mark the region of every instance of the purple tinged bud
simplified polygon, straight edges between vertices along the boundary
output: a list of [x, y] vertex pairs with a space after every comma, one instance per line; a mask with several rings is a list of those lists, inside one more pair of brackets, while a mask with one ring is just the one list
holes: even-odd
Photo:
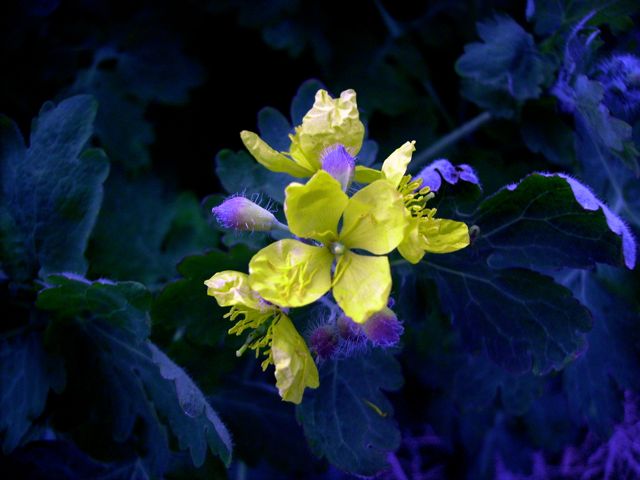
[[353, 342], [357, 342], [363, 339], [364, 334], [363, 333], [361, 325], [357, 324], [349, 317], [345, 315], [341, 315], [336, 321], [336, 325], [340, 338], [347, 341]]
[[269, 231], [280, 224], [272, 213], [248, 199], [241, 196], [237, 196], [228, 199], [218, 206], [212, 209], [212, 212], [221, 226], [232, 229], [247, 231]]
[[310, 348], [320, 360], [330, 359], [335, 353], [338, 346], [338, 337], [334, 328], [328, 325], [317, 327], [310, 335], [309, 340]]
[[480, 186], [480, 182], [476, 173], [472, 167], [466, 164], [454, 165], [446, 159], [440, 159], [435, 161], [421, 170], [414, 179], [422, 178], [422, 187], [429, 187], [432, 192], [436, 192], [441, 188], [442, 180], [452, 185], [462, 182], [470, 183]]
[[385, 307], [385, 308], [371, 316], [362, 326], [362, 330], [368, 339], [373, 345], [381, 347], [390, 347], [396, 345], [399, 341], [404, 329], [394, 312]]
[[321, 156], [321, 161], [322, 169], [326, 171], [340, 183], [344, 192], [348, 189], [353, 179], [355, 171], [355, 159], [342, 144], [338, 144], [324, 150]]

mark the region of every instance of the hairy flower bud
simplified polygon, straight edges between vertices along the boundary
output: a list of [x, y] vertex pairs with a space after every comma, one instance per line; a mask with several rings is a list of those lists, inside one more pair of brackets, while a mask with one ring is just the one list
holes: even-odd
[[212, 209], [212, 212], [215, 216], [219, 224], [226, 228], [247, 231], [269, 231], [280, 224], [272, 213], [246, 198], [241, 196], [237, 196], [228, 199], [218, 206]]
[[598, 69], [599, 72], [598, 79], [604, 88], [604, 103], [610, 110], [613, 115], [630, 123], [634, 123], [638, 118], [640, 111], [640, 58], [630, 54], [618, 54], [611, 57], [599, 64]]
[[373, 345], [383, 347], [390, 347], [397, 344], [404, 329], [394, 312], [386, 307], [368, 318], [366, 322], [362, 325], [362, 329], [367, 338]]
[[311, 351], [320, 359], [324, 360], [332, 357], [338, 346], [338, 337], [334, 328], [329, 325], [323, 325], [315, 329], [309, 336], [309, 343]]
[[339, 144], [328, 148], [322, 153], [321, 158], [322, 169], [328, 172], [334, 178], [339, 181], [344, 192], [348, 189], [353, 179], [355, 170], [355, 159], [347, 150], [343, 145]]

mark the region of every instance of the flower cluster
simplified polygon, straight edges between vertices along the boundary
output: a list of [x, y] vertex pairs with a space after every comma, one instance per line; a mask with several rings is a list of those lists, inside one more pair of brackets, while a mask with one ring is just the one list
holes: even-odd
[[[438, 253], [452, 252], [469, 245], [469, 232], [465, 223], [435, 217], [436, 209], [426, 207], [433, 194], [419, 177], [412, 178], [406, 171], [415, 148], [413, 142], [407, 142], [391, 154], [378, 169], [356, 165], [356, 157], [362, 145], [365, 129], [359, 118], [355, 91], [347, 90], [334, 100], [324, 89], [316, 93], [314, 104], [290, 138], [289, 152], [275, 151], [254, 132], [242, 131], [241, 137], [247, 149], [259, 163], [270, 170], [309, 180], [304, 183], [292, 182], [285, 189], [284, 212], [287, 225], [280, 222], [268, 211], [243, 197], [233, 197], [213, 210], [222, 226], [244, 230], [286, 230], [293, 237], [277, 241], [257, 252], [249, 262], [248, 274], [230, 271], [219, 272], [206, 282], [208, 294], [214, 296], [220, 305], [233, 307], [227, 315], [235, 323], [228, 333], [238, 335], [251, 329], [241, 353], [248, 348], [266, 354], [262, 369], [274, 363], [277, 388], [283, 400], [300, 403], [305, 387], [316, 388], [319, 384], [318, 370], [307, 345], [288, 316], [289, 309], [308, 305], [320, 300], [334, 302], [341, 312], [342, 321], [353, 325], [352, 332], [365, 338], [374, 346], [387, 347], [397, 344], [403, 327], [388, 306], [392, 285], [391, 268], [388, 256], [396, 250], [410, 263], [418, 263], [427, 252]], [[330, 357], [336, 342], [335, 330], [325, 327], [312, 334], [310, 341], [318, 359]]]

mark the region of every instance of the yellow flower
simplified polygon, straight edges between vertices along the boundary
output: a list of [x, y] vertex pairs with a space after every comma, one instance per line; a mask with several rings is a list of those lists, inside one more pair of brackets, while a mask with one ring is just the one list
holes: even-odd
[[387, 181], [402, 194], [408, 219], [403, 240], [398, 246], [399, 253], [410, 263], [417, 263], [422, 259], [426, 252], [435, 253], [449, 253], [466, 247], [470, 243], [468, 228], [465, 223], [447, 219], [434, 218], [437, 209], [426, 208], [426, 203], [433, 195], [427, 187], [421, 189], [421, 180], [412, 180], [410, 176], [405, 174], [415, 148], [415, 142], [407, 142], [392, 153], [384, 162], [381, 171], [358, 165], [355, 170], [355, 180], [363, 184], [382, 179]]
[[232, 310], [224, 316], [236, 322], [228, 333], [239, 335], [248, 329], [253, 329], [244, 345], [239, 351], [240, 355], [246, 348], [255, 350], [258, 357], [260, 349], [266, 349], [267, 358], [261, 363], [264, 371], [271, 362], [275, 365], [276, 385], [283, 400], [300, 404], [305, 387], [316, 388], [320, 385], [318, 371], [304, 340], [297, 331], [291, 321], [280, 308], [267, 302], [249, 286], [248, 274], [234, 271], [222, 271], [205, 281], [208, 295], [213, 296], [221, 307], [232, 306]]
[[256, 134], [246, 130], [241, 132], [241, 138], [245, 146], [258, 162], [270, 170], [276, 172], [283, 172], [299, 178], [310, 177], [321, 168], [321, 154], [327, 148], [336, 145], [343, 145], [352, 155], [356, 155], [361, 148], [364, 136], [364, 126], [360, 120], [356, 100], [356, 94], [354, 90], [347, 90], [342, 92], [339, 98], [334, 99], [324, 90], [320, 90], [316, 93], [314, 105], [303, 118], [302, 125], [295, 127], [295, 135], [290, 135], [291, 143], [288, 152], [279, 152], [273, 149]]
[[[320, 170], [306, 184], [292, 183], [286, 189], [285, 212], [291, 232], [301, 238], [312, 239], [322, 244], [318, 246], [291, 239], [281, 240], [264, 248], [253, 257], [249, 265], [249, 281], [251, 288], [266, 300], [282, 307], [295, 307], [310, 304], [332, 289], [334, 297], [344, 312], [356, 322], [362, 323], [371, 315], [386, 306], [391, 287], [390, 264], [385, 255], [397, 247], [403, 239], [406, 221], [405, 209], [402, 196], [387, 180], [376, 181], [360, 190], [350, 198], [342, 191], [340, 183], [327, 172]], [[357, 254], [354, 249], [364, 250], [374, 255]], [[342, 217], [342, 228], [338, 233], [338, 224]], [[334, 259], [336, 263], [332, 274]]]

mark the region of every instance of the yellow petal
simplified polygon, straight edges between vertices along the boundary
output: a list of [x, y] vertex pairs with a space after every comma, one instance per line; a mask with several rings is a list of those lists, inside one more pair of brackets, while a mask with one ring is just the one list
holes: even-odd
[[427, 252], [436, 253], [450, 253], [461, 249], [469, 245], [470, 241], [468, 227], [465, 223], [447, 219], [425, 219], [420, 226], [420, 231], [422, 235], [426, 240], [424, 248]]
[[232, 306], [240, 304], [258, 310], [264, 309], [264, 305], [261, 304], [259, 295], [249, 287], [249, 278], [247, 274], [240, 272], [227, 270], [219, 272], [203, 283], [208, 287], [207, 294], [214, 297], [221, 307]]
[[401, 196], [388, 180], [379, 180], [363, 188], [351, 197], [344, 212], [342, 231], [340, 233], [340, 242], [349, 248], [360, 248], [375, 254], [385, 254], [396, 248], [403, 238], [406, 221], [405, 207]]
[[354, 322], [363, 323], [373, 314], [383, 309], [387, 304], [392, 282], [389, 262], [387, 257], [366, 256], [347, 251], [338, 261], [335, 272], [333, 286], [333, 295], [340, 307]]
[[397, 188], [402, 178], [406, 174], [407, 167], [412, 158], [412, 154], [415, 150], [415, 141], [407, 142], [393, 152], [384, 162], [382, 167], [382, 171], [386, 178]]
[[408, 223], [403, 240], [398, 246], [398, 251], [406, 260], [413, 264], [418, 263], [423, 257], [425, 253], [424, 247], [425, 243], [419, 231], [419, 227], [420, 219], [416, 217], [411, 217], [408, 221]]
[[327, 248], [308, 245], [296, 240], [286, 239], [274, 243], [260, 250], [251, 260], [249, 264], [249, 286], [262, 297], [270, 302], [282, 307], [296, 307], [309, 304], [321, 297], [331, 288], [331, 267], [333, 260], [333, 256]]
[[272, 338], [271, 351], [275, 367], [276, 386], [282, 399], [297, 404], [301, 402], [305, 388], [317, 388], [319, 384], [319, 374], [315, 363], [304, 340], [297, 331], [290, 319], [283, 314], [272, 328]]
[[326, 243], [336, 239], [338, 222], [348, 202], [348, 196], [342, 191], [341, 184], [326, 171], [320, 170], [305, 184], [293, 183], [288, 186], [285, 191], [286, 196], [284, 206], [289, 228], [296, 235], [303, 238], [311, 238]]
[[256, 134], [249, 131], [242, 131], [240, 135], [245, 146], [256, 160], [262, 165], [271, 171], [278, 172], [287, 173], [295, 177], [302, 178], [308, 177], [312, 175], [314, 171], [296, 163], [282, 154], [273, 149]]
[[303, 118], [302, 124], [296, 128], [296, 133], [291, 138], [292, 142], [290, 150], [292, 157], [298, 160], [304, 158], [316, 169], [320, 169], [320, 155], [324, 149], [333, 145], [340, 144], [347, 148], [353, 155], [357, 154], [361, 148], [364, 136], [364, 126], [360, 120], [357, 107], [355, 90], [347, 90], [342, 92], [339, 98], [334, 99], [324, 90], [320, 90], [316, 93], [314, 105]]
[[361, 165], [356, 165], [355, 170], [354, 181], [358, 183], [371, 183], [384, 177], [381, 171], [368, 167]]

